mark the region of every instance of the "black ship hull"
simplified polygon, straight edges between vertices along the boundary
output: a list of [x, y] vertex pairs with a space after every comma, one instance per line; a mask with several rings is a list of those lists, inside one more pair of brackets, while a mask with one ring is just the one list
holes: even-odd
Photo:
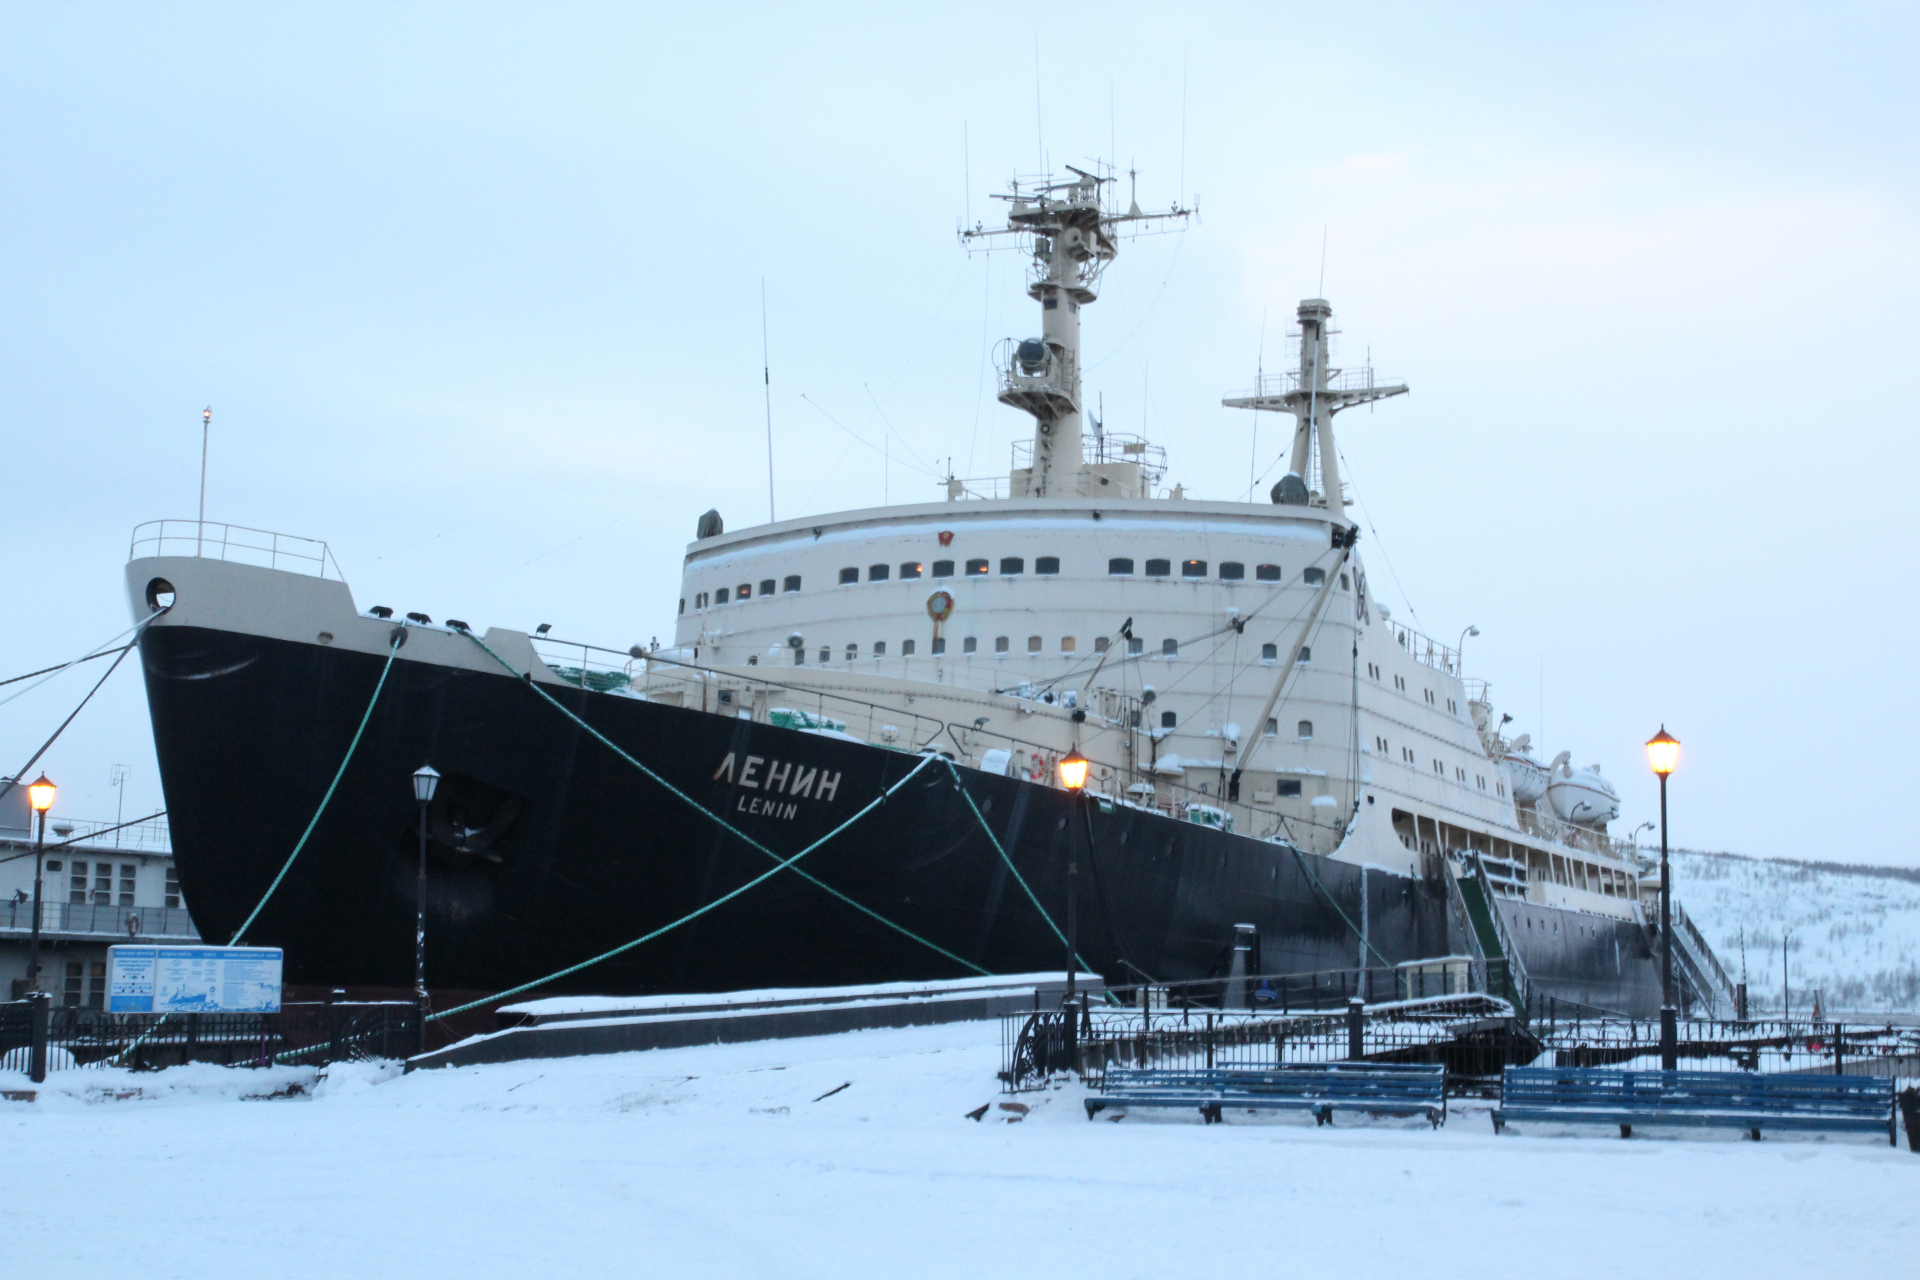
[[[412, 981], [419, 825], [408, 776], [428, 762], [445, 776], [428, 816], [427, 969], [430, 987], [501, 990], [543, 978], [666, 925], [769, 871], [773, 860], [713, 821], [717, 815], [782, 859], [818, 840], [912, 770], [922, 757], [834, 737], [569, 687], [542, 687], [683, 795], [678, 797], [585, 732], [520, 679], [401, 658], [395, 661], [330, 804], [245, 940], [285, 948], [288, 981], [395, 985]], [[1049, 787], [938, 761], [801, 863], [811, 875], [898, 927], [890, 927], [786, 870], [682, 927], [544, 987], [543, 992], [645, 993], [865, 983], [1049, 970], [1065, 965], [1060, 939], [1008, 869], [1009, 860], [1055, 922], [1067, 921], [1070, 857], [1077, 853], [1080, 954], [1112, 982], [1195, 980], [1224, 972], [1238, 923], [1258, 926], [1257, 972], [1304, 973], [1357, 968], [1364, 920], [1370, 966], [1462, 952], [1442, 887], [1123, 806], [1091, 808], [1092, 856], [1074, 797]], [[197, 927], [209, 941], [226, 942], [256, 906], [319, 807], [380, 679], [381, 656], [184, 624], [148, 629], [139, 644], [179, 872]], [[1563, 923], [1539, 931], [1507, 912], [1540, 991], [1630, 1013], [1658, 1007], [1649, 956], [1634, 927], [1580, 918], [1591, 939]], [[969, 794], [1008, 855], [1001, 857], [968, 803]]]

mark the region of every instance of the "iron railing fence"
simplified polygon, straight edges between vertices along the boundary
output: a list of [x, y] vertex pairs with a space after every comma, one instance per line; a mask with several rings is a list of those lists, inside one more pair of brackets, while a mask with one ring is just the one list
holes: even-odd
[[[49, 1018], [48, 1048], [68, 1051], [77, 1066], [112, 1065], [147, 1071], [194, 1061], [234, 1066], [264, 1066], [274, 1063], [322, 1065], [340, 1061], [405, 1058], [415, 1051], [419, 1013], [413, 1002], [339, 1002], [288, 1003], [275, 1013], [124, 1014], [85, 1008], [53, 1008]], [[31, 1046], [31, 1024], [26, 1000], [0, 1004], [0, 1060], [22, 1060]]]
[[1085, 1006], [1071, 1016], [1058, 1010], [1005, 1017], [1001, 1022], [1002, 1084], [1008, 1093], [1043, 1088], [1057, 1072], [1074, 1071], [1092, 1087], [1102, 1087], [1108, 1066], [1184, 1069], [1242, 1067], [1268, 1068], [1360, 1059], [1383, 1062], [1444, 1064], [1450, 1089], [1461, 1090], [1497, 1079], [1502, 1065], [1532, 1060], [1539, 1048], [1502, 1000], [1478, 993], [1293, 1014], [1189, 1008], [1133, 1011]]
[[[1739, 1070], [1771, 1074], [1814, 1072], [1920, 1074], [1920, 1027], [1815, 1021], [1688, 1019], [1679, 1022], [1678, 1057], [1682, 1070]], [[1658, 1068], [1660, 1031], [1658, 1020], [1559, 1018], [1557, 1008], [1531, 1028], [1556, 1066]]]
[[[200, 938], [186, 907], [137, 906], [125, 907], [90, 903], [42, 902], [40, 928], [43, 935], [98, 935], [126, 943], [155, 938], [194, 940]], [[23, 935], [32, 933], [33, 905], [29, 902], [10, 901], [0, 904], [0, 932]]]
[[1174, 982], [1126, 984], [1108, 982], [1109, 1000], [1131, 1008], [1252, 1011], [1258, 1013], [1344, 1012], [1353, 998], [1372, 1003], [1467, 995], [1486, 989], [1481, 967], [1466, 957], [1439, 957], [1431, 960], [1410, 962], [1391, 968], [1382, 966], [1289, 973], [1253, 974], [1243, 977], [1221, 976]]

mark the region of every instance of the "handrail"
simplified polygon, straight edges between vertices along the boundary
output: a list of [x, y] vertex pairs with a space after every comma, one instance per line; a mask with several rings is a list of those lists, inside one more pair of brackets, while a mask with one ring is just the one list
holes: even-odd
[[325, 541], [219, 522], [181, 519], [165, 519], [141, 523], [133, 530], [128, 561], [155, 556], [182, 556], [251, 564], [272, 569], [307, 573], [326, 579], [345, 581], [344, 575]]
[[1487, 905], [1488, 914], [1500, 943], [1507, 973], [1523, 1017], [1529, 1006], [1530, 978], [1514, 938], [1498, 908], [1498, 897], [1493, 891], [1490, 879], [1477, 850], [1466, 850], [1467, 861], [1476, 876]]

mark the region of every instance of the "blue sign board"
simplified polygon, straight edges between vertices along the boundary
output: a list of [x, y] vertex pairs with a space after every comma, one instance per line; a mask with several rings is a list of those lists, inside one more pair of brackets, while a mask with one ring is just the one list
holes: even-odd
[[119, 945], [109, 947], [108, 1010], [112, 1012], [171, 1013], [218, 1012], [279, 1012], [282, 977], [282, 949], [263, 947], [206, 947]]

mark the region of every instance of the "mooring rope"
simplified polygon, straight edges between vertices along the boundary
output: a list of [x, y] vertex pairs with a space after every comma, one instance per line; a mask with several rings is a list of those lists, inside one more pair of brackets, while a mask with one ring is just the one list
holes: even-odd
[[1380, 960], [1382, 966], [1391, 969], [1392, 965], [1371, 942], [1363, 931], [1354, 924], [1323, 884], [1306, 860], [1306, 855], [1296, 846], [1287, 842], [1286, 847], [1293, 853], [1302, 870], [1352, 932], [1359, 937], [1364, 946]]
[[[955, 763], [942, 757], [956, 786], [998, 855], [1036, 910], [1063, 946], [1070, 946], [1067, 937], [1052, 918], [1016, 867], [961, 780]], [[1080, 966], [1087, 966], [1085, 959], [1076, 951], [1073, 958]], [[1089, 966], [1085, 971], [1092, 972]]]
[[391, 637], [389, 653], [373, 692], [353, 737], [332, 780], [307, 826], [280, 870], [245, 920], [230, 938], [228, 946], [236, 946], [280, 885], [305, 846], [330, 802], [361, 740], [404, 637], [406, 623], [395, 627]]

